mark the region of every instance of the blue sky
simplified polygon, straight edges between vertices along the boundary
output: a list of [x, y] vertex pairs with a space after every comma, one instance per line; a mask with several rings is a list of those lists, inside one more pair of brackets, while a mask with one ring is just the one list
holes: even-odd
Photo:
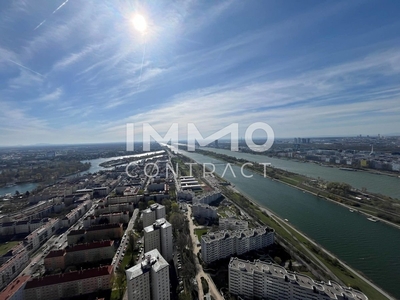
[[[135, 123], [137, 130], [146, 121], [162, 134], [174, 123], [179, 123], [180, 138], [185, 138], [188, 121], [194, 123], [204, 137], [232, 123], [239, 123], [241, 133], [253, 122], [266, 122], [273, 128], [276, 137], [298, 137], [389, 134], [400, 133], [400, 1], [240, 1], [170, 1], [34, 0], [0, 1], [0, 146], [42, 143], [74, 143], [121, 142], [125, 140], [127, 123]], [[136, 14], [142, 14], [148, 23], [146, 34], [134, 30], [131, 18]]]

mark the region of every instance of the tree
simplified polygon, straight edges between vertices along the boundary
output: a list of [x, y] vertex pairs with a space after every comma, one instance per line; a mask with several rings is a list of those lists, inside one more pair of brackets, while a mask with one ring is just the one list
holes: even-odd
[[168, 216], [170, 214], [171, 210], [171, 200], [165, 199], [162, 201], [162, 205], [165, 206], [166, 210], [166, 215]]
[[282, 262], [281, 258], [279, 256], [275, 256], [277, 257], [274, 257], [274, 262], [275, 260], [276, 264], [280, 265]]
[[150, 206], [156, 203], [155, 202], [154, 200], [149, 200], [148, 202], [148, 206]]
[[182, 214], [178, 213], [173, 213], [170, 218], [169, 221], [171, 224], [174, 230], [178, 231], [182, 231], [183, 229], [184, 221], [184, 217]]
[[114, 274], [112, 278], [112, 283], [114, 287], [114, 288], [118, 290], [118, 299], [122, 299], [124, 295], [125, 291], [126, 281], [126, 276], [124, 271], [122, 268], [118, 268]]
[[293, 267], [292, 262], [293, 261], [289, 260], [289, 264], [288, 267], [290, 271], [293, 271]]
[[16, 190], [15, 193], [16, 196], [19, 196], [20, 194], [18, 190]]
[[141, 212], [143, 210], [146, 209], [146, 204], [144, 202], [140, 201], [139, 203], [139, 207], [138, 207]]
[[25, 196], [28, 197], [30, 196], [30, 192], [28, 191], [26, 191]]
[[140, 218], [136, 218], [134, 225], [134, 227], [135, 231], [140, 232], [144, 231], [143, 230], [143, 222]]
[[179, 234], [177, 238], [177, 246], [182, 250], [183, 248], [184, 250], [186, 246], [190, 246], [191, 245], [190, 236], [183, 233], [179, 233]]
[[171, 211], [174, 213], [178, 213], [179, 211], [179, 205], [175, 202], [174, 201], [171, 205]]

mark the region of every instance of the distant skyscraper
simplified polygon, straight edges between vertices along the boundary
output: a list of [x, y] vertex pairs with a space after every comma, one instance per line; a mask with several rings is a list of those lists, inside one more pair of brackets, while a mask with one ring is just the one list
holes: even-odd
[[169, 265], [156, 248], [146, 253], [142, 262], [126, 270], [126, 274], [128, 294], [128, 300], [169, 300], [170, 298]]

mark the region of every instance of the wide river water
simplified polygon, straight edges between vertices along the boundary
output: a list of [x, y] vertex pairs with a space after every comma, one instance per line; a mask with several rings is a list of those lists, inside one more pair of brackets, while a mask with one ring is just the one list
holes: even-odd
[[[236, 189], [259, 204], [269, 209], [282, 218], [288, 219], [290, 223], [309, 237], [352, 267], [360, 271], [372, 281], [400, 300], [400, 230], [380, 222], [375, 223], [370, 221], [364, 216], [334, 203], [303, 192], [297, 189], [246, 170], [246, 174], [253, 174], [253, 178], [245, 178], [241, 175], [239, 167], [232, 165], [236, 178], [228, 168], [224, 178], [234, 184]], [[179, 150], [180, 152], [201, 164], [206, 163], [215, 163], [216, 172], [221, 176], [226, 166], [224, 162], [193, 152], [187, 152]], [[237, 156], [252, 161], [263, 160], [261, 156], [248, 154]], [[278, 168], [276, 161], [270, 158], [265, 162], [270, 162]], [[333, 168], [326, 168], [326, 172], [331, 171], [340, 171]], [[346, 171], [341, 171], [342, 176], [346, 176]], [[386, 176], [376, 176], [380, 178], [390, 178]], [[220, 153], [227, 154], [219, 149]]]
[[274, 167], [295, 173], [315, 178], [319, 177], [327, 181], [338, 182], [345, 182], [356, 188], [360, 189], [364, 187], [370, 192], [383, 194], [400, 200], [400, 178], [393, 176], [373, 174], [367, 171], [356, 171], [358, 172], [341, 170], [339, 168], [322, 166], [314, 163], [304, 163], [292, 160], [275, 158], [262, 155], [256, 155], [247, 153], [235, 152], [223, 149], [207, 148], [202, 148], [205, 150], [247, 160], [252, 162], [265, 163], [270, 163]]

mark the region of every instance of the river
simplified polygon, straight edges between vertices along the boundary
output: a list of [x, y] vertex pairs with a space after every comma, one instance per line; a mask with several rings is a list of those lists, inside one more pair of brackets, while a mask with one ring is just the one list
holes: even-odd
[[14, 186], [8, 187], [4, 187], [0, 188], [0, 196], [3, 195], [10, 194], [14, 195], [17, 190], [20, 194], [24, 193], [27, 191], [29, 191], [30, 192], [35, 189], [38, 185], [37, 183], [21, 183], [23, 184], [18, 184]]
[[327, 181], [338, 182], [345, 182], [356, 188], [360, 189], [364, 187], [371, 192], [389, 196], [395, 198], [400, 199], [400, 178], [393, 176], [373, 174], [366, 171], [356, 171], [358, 172], [341, 170], [339, 168], [322, 166], [314, 163], [304, 163], [292, 160], [273, 158], [265, 156], [239, 152], [233, 152], [229, 150], [210, 148], [202, 148], [202, 149], [213, 152], [247, 160], [252, 162], [265, 163], [270, 163], [274, 167], [295, 173], [315, 178], [321, 177], [320, 178]]
[[[224, 178], [234, 184], [236, 189], [259, 204], [269, 209], [282, 218], [286, 218], [293, 225], [309, 237], [352, 267], [360, 271], [375, 283], [400, 300], [400, 289], [398, 285], [400, 281], [400, 230], [380, 222], [375, 223], [367, 220], [366, 217], [334, 203], [322, 199], [294, 188], [246, 170], [246, 174], [253, 174], [253, 178], [245, 178], [241, 175], [239, 166], [231, 165], [236, 177], [227, 169]], [[215, 163], [216, 172], [221, 176], [227, 163], [193, 152], [179, 151], [199, 163]], [[254, 155], [250, 160], [254, 162], [258, 156]]]

